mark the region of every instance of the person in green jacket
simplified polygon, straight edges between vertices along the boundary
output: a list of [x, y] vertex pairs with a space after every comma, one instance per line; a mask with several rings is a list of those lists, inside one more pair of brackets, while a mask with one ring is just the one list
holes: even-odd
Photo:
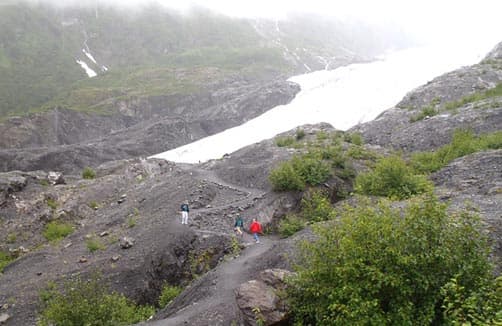
[[238, 214], [234, 224], [234, 229], [236, 233], [242, 237], [243, 236], [243, 232], [242, 230], [244, 226], [244, 223], [241, 216], [239, 215]]

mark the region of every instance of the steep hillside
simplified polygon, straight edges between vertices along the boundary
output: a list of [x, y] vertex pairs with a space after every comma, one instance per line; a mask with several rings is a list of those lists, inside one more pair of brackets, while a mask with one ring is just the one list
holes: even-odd
[[[190, 13], [181, 14], [158, 5], [152, 4], [133, 9], [120, 9], [106, 5], [54, 7], [43, 2], [33, 5], [19, 2], [0, 6], [0, 96], [3, 100], [0, 106], [0, 112], [3, 116], [68, 104], [65, 93], [73, 89], [106, 88], [99, 91], [101, 99], [110, 87], [119, 88], [121, 94], [157, 94], [156, 84], [149, 83], [149, 74], [160, 68], [156, 75], [156, 83], [165, 83], [160, 72], [167, 67], [215, 67], [246, 71], [251, 74], [265, 76], [288, 73], [308, 71], [306, 64], [312, 65], [312, 69], [320, 69], [311, 61], [316, 60], [328, 63], [333, 67], [348, 62], [367, 59], [391, 46], [400, 46], [404, 42], [398, 39], [391, 44], [367, 36], [383, 34], [385, 30], [359, 24], [360, 33], [352, 33], [354, 26], [345, 26], [335, 21], [313, 19], [301, 17], [278, 23], [285, 26], [283, 31], [270, 22], [229, 18], [203, 9], [193, 9]], [[96, 75], [108, 74], [108, 78], [79, 85], [73, 84]], [[131, 74], [146, 80], [147, 85], [139, 85]], [[93, 101], [91, 93], [85, 101]], [[107, 97], [118, 96], [110, 91]]]

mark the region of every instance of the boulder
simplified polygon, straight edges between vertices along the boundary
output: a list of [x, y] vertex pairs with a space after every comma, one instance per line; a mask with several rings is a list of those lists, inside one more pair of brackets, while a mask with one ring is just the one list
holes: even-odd
[[60, 172], [58, 172], [50, 171], [47, 176], [47, 180], [48, 180], [50, 184], [54, 185], [61, 184], [65, 184], [65, 181], [62, 173]]
[[286, 288], [285, 278], [293, 273], [286, 270], [278, 269], [269, 269], [261, 272], [258, 279], [249, 281], [240, 285], [235, 291], [237, 304], [243, 316], [244, 321], [248, 325], [279, 325], [287, 322], [289, 314], [289, 310], [286, 303], [278, 293]]

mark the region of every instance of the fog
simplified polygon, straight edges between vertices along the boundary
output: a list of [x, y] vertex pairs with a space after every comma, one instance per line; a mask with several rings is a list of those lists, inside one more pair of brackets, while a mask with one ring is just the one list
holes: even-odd
[[[254, 18], [258, 17], [276, 19], [287, 19], [288, 15], [302, 13], [311, 13], [334, 17], [341, 20], [362, 21], [381, 25], [396, 26], [404, 31], [414, 39], [422, 43], [447, 43], [468, 42], [472, 40], [489, 40], [495, 43], [502, 40], [502, 21], [499, 16], [502, 11], [502, 1], [496, 0], [413, 0], [334, 0], [330, 1], [320, 0], [262, 0], [246, 1], [224, 0], [158, 0], [152, 1], [134, 0], [25, 0], [34, 3], [49, 3], [59, 6], [106, 6], [111, 5], [134, 9], [141, 8], [154, 2], [182, 12], [188, 12], [192, 6], [205, 7], [217, 12], [236, 17]], [[0, 3], [17, 2], [12, 0], [0, 0]]]

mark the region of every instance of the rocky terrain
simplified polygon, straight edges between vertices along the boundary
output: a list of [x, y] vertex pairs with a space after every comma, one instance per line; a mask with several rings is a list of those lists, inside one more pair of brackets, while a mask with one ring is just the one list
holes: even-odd
[[[75, 274], [88, 275], [98, 269], [113, 288], [139, 303], [155, 304], [164, 283], [183, 286], [185, 290], [170, 304], [143, 325], [256, 325], [247, 297], [254, 291], [267, 291], [269, 286], [279, 287], [286, 270], [291, 270], [291, 264], [299, 239], [312, 236], [308, 229], [286, 239], [279, 239], [274, 234], [265, 235], [261, 244], [253, 244], [248, 233], [241, 239], [233, 237], [233, 219], [241, 213], [247, 225], [254, 216], [270, 229], [287, 213], [298, 209], [301, 194], [294, 192], [279, 193], [272, 191], [268, 178], [269, 170], [302, 149], [278, 147], [272, 139], [244, 148], [223, 158], [196, 165], [178, 164], [164, 161], [135, 158], [105, 162], [96, 169], [96, 179], [84, 179], [77, 173], [64, 174], [61, 178], [42, 170], [27, 172], [13, 171], [0, 173], [0, 221], [3, 231], [0, 237], [0, 249], [18, 258], [6, 265], [0, 277], [0, 314], [7, 325], [35, 325], [39, 306], [39, 292], [50, 281], [61, 283], [63, 279]], [[492, 89], [502, 81], [501, 44], [482, 63], [446, 74], [409, 93], [398, 106], [387, 111], [374, 121], [355, 127], [350, 132], [360, 132], [369, 150], [386, 153], [398, 148], [407, 156], [414, 151], [436, 149], [449, 141], [454, 130], [468, 127], [476, 133], [500, 131], [502, 110], [501, 96], [486, 96], [468, 101], [461, 101], [466, 96]], [[466, 207], [479, 213], [493, 242], [493, 257], [500, 273], [502, 250], [502, 149], [479, 152], [458, 158], [430, 176], [439, 199], [452, 202], [452, 209]], [[73, 225], [73, 233], [58, 242], [48, 242], [43, 234], [45, 227], [52, 221]], [[262, 307], [267, 319], [281, 314], [280, 308], [270, 309], [270, 303], [281, 301], [271, 295], [251, 304]], [[188, 227], [179, 223], [179, 203], [188, 199], [191, 209]], [[322, 125], [304, 126], [307, 141], [313, 139], [318, 131], [333, 132], [332, 127]], [[353, 162], [356, 173], [367, 167], [363, 163]], [[338, 182], [334, 176], [323, 187], [333, 189], [332, 184]], [[90, 251], [90, 243], [99, 243], [99, 249]], [[451, 101], [459, 101], [457, 107], [449, 109]], [[334, 206], [339, 204], [340, 198], [332, 196]], [[424, 108], [432, 105], [434, 110], [424, 110]]]
[[76, 112], [68, 109], [56, 109], [48, 113], [42, 113], [31, 116], [12, 118], [0, 125], [0, 131], [3, 135], [0, 146], [1, 171], [22, 170], [53, 169], [68, 172], [79, 171], [86, 166], [95, 166], [106, 161], [142, 156], [148, 156], [174, 148], [235, 126], [255, 117], [276, 106], [290, 102], [299, 90], [298, 85], [279, 79], [275, 81], [251, 81], [236, 76], [223, 80], [216, 80], [205, 85], [202, 89], [187, 96], [177, 95], [139, 99], [128, 101], [117, 101], [111, 114], [105, 115]]

